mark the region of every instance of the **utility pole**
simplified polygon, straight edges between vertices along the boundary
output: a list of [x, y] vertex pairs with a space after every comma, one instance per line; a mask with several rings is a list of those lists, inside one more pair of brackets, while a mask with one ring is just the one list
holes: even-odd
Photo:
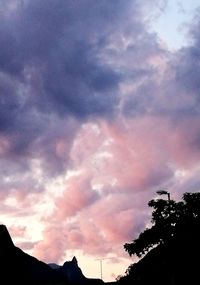
[[103, 260], [108, 259], [113, 259], [111, 258], [97, 258], [99, 259], [94, 259], [100, 262], [100, 275], [102, 281], [103, 279]]
[[100, 263], [100, 276], [103, 281], [102, 265], [103, 259], [95, 259], [98, 260]]

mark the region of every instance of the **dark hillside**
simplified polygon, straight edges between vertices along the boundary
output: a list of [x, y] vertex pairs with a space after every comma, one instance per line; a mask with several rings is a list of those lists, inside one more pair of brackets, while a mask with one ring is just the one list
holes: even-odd
[[0, 284], [22, 284], [20, 285], [27, 284], [32, 285], [32, 284], [36, 285], [43, 284], [56, 284], [60, 283], [65, 284], [66, 282], [66, 276], [65, 278], [59, 273], [50, 268], [48, 265], [25, 253], [20, 249], [14, 245], [7, 229], [5, 225], [0, 225], [0, 275], [1, 281], [0, 279]]
[[7, 285], [13, 284], [28, 285], [64, 285], [68, 284], [79, 285], [95, 285], [101, 285], [105, 283], [100, 279], [90, 278], [86, 278], [79, 267], [75, 258], [71, 261], [65, 262], [63, 266], [56, 266], [57, 269], [53, 269], [47, 264], [25, 253], [19, 248], [15, 246], [5, 225], [0, 225], [0, 284]]

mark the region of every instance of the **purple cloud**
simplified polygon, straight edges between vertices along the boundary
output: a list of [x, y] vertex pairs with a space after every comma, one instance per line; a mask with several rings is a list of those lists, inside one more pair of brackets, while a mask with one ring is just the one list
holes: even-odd
[[[155, 9], [162, 9], [164, 1], [151, 1], [123, 0], [100, 1], [84, 0], [75, 1], [33, 0], [22, 1], [2, 0], [0, 6], [0, 40], [1, 44], [0, 61], [0, 193], [2, 200], [1, 214], [7, 215], [9, 223], [13, 225], [15, 217], [33, 216], [42, 227], [43, 241], [31, 241], [30, 246], [34, 245], [34, 252], [42, 258], [56, 262], [62, 259], [67, 246], [73, 251], [77, 249], [86, 254], [107, 254], [112, 250], [124, 258], [122, 243], [135, 236], [146, 225], [149, 215], [147, 203], [155, 194], [158, 189], [165, 187], [173, 192], [172, 197], [180, 197], [183, 192], [198, 189], [199, 181], [198, 174], [200, 153], [199, 118], [200, 30], [199, 11], [188, 28], [190, 40], [183, 48], [172, 52], [159, 40], [158, 35], [149, 28]], [[22, 220], [21, 229], [28, 228], [27, 219]], [[47, 249], [55, 243], [52, 253], [47, 254]], [[30, 244], [24, 244], [24, 249]]]

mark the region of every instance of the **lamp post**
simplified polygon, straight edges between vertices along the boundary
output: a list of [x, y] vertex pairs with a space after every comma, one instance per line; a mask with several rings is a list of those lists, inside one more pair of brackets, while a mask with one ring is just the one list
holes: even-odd
[[[170, 200], [171, 202], [170, 193], [168, 191], [162, 190], [160, 190], [156, 192], [157, 194], [162, 195], [167, 195], [168, 199], [168, 210], [169, 220], [171, 220], [171, 205]], [[170, 224], [171, 226], [171, 221]]]
[[162, 195], [167, 195], [168, 197], [168, 202], [170, 202], [171, 198], [170, 197], [170, 193], [164, 190], [160, 190], [156, 192], [157, 194]]

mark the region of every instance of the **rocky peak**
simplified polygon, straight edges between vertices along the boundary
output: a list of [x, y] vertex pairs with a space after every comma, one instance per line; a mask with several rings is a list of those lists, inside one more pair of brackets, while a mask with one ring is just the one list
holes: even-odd
[[6, 249], [6, 251], [10, 249], [14, 248], [14, 244], [11, 238], [6, 226], [2, 224], [0, 226], [0, 247], [1, 255]]

